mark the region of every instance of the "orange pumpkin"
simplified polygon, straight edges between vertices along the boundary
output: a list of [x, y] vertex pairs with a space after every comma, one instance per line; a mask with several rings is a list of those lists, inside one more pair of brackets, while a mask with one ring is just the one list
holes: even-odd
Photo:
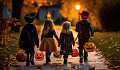
[[20, 62], [25, 62], [27, 59], [27, 54], [25, 53], [18, 53], [16, 56], [17, 61]]
[[61, 56], [60, 51], [55, 51], [53, 54], [54, 57], [57, 58], [61, 58], [62, 54]]
[[38, 51], [35, 55], [35, 59], [38, 61], [42, 61], [44, 58], [44, 54], [42, 52]]
[[70, 56], [74, 57], [77, 57], [79, 53], [77, 49], [73, 49], [73, 55]]
[[94, 43], [92, 43], [88, 42], [87, 44], [86, 42], [84, 48], [86, 52], [93, 52], [95, 50], [95, 46]]

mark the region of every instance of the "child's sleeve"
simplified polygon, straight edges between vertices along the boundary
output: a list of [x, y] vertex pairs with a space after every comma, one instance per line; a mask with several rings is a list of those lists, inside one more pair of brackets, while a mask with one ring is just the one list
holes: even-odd
[[79, 32], [79, 27], [77, 26], [79, 26], [77, 21], [76, 26], [76, 27], [75, 31], [78, 32]]
[[94, 36], [94, 32], [91, 22], [90, 25], [91, 36]]
[[54, 29], [54, 35], [57, 40], [58, 42], [59, 40], [58, 39], [58, 35], [57, 37], [56, 33]]
[[74, 36], [73, 38], [73, 33], [71, 32], [72, 37], [71, 35], [72, 39], [73, 47], [75, 45]]
[[35, 28], [34, 32], [35, 36], [34, 34], [35, 41], [35, 45], [36, 44], [38, 48], [39, 44], [39, 40], [36, 28]]

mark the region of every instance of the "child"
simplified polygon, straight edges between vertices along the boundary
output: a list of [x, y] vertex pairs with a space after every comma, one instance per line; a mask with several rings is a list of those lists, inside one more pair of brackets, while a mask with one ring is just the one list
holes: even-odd
[[62, 30], [60, 35], [59, 44], [60, 46], [61, 44], [61, 50], [60, 54], [65, 56], [63, 56], [64, 58], [64, 64], [68, 63], [67, 62], [68, 55], [72, 55], [73, 54], [72, 49], [72, 43], [74, 45], [75, 44], [73, 34], [71, 30], [70, 32], [71, 27], [71, 23], [69, 21], [65, 21], [63, 24]]
[[46, 64], [49, 64], [47, 63], [51, 61], [50, 58], [51, 52], [57, 51], [57, 48], [56, 43], [53, 37], [53, 35], [54, 35], [58, 42], [58, 36], [56, 34], [55, 30], [53, 28], [54, 24], [52, 19], [46, 19], [44, 25], [44, 27], [42, 31], [41, 40], [42, 41], [40, 46], [39, 49], [41, 51], [45, 51], [46, 53]]
[[35, 16], [34, 12], [33, 14], [27, 14], [24, 16], [25, 20], [27, 23], [22, 29], [20, 37], [19, 46], [20, 48], [25, 50], [25, 52], [27, 55], [26, 67], [27, 66], [29, 66], [30, 65], [29, 60], [29, 53], [30, 55], [30, 60], [32, 65], [35, 65], [34, 60], [34, 46], [37, 45], [35, 46], [39, 47], [39, 41], [36, 28], [32, 23], [35, 17]]
[[[81, 13], [80, 14], [82, 18], [82, 20], [78, 22], [77, 22], [75, 31], [79, 32], [78, 33], [79, 45], [79, 53], [80, 59], [80, 63], [83, 63], [83, 49], [84, 51], [84, 62], [88, 61], [87, 60], [88, 54], [84, 49], [84, 47], [85, 43], [89, 41], [89, 37], [91, 40], [93, 38], [93, 34], [94, 34], [92, 26], [90, 22], [86, 20], [88, 19], [86, 18], [91, 18], [89, 16], [89, 12], [85, 11], [81, 11], [83, 12]], [[91, 35], [90, 37], [90, 32], [88, 31], [91, 31]]]

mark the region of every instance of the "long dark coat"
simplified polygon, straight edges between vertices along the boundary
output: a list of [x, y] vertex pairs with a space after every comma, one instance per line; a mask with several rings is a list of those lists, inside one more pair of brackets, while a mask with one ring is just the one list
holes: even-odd
[[65, 55], [72, 55], [73, 54], [72, 51], [72, 43], [74, 45], [75, 44], [73, 35], [72, 30], [69, 34], [65, 33], [61, 33], [60, 36], [59, 43], [61, 46], [61, 50], [60, 54]]
[[[21, 32], [19, 43], [19, 47], [23, 49], [34, 48], [34, 46], [35, 44], [38, 48], [39, 44], [39, 41], [37, 32], [36, 27], [32, 24], [26, 24], [23, 28]], [[28, 40], [28, 35], [26, 35], [26, 31], [28, 30], [28, 31], [32, 29], [33, 31], [33, 43], [29, 43]]]

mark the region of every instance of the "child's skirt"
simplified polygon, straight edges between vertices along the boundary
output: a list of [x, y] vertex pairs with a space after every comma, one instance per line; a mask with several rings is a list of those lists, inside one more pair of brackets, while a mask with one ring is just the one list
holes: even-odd
[[45, 51], [47, 53], [57, 51], [57, 46], [55, 41], [54, 38], [43, 38], [39, 47], [40, 52], [41, 51]]

